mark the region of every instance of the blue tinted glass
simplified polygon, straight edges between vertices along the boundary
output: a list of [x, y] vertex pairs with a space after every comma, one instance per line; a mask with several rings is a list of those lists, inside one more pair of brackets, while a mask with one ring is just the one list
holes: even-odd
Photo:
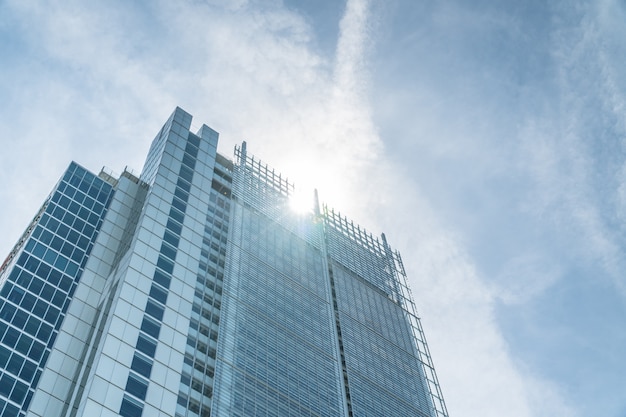
[[145, 400], [145, 397], [147, 389], [148, 383], [136, 376], [131, 374], [128, 378], [125, 390], [129, 393], [142, 400]]
[[58, 285], [62, 277], [62, 275], [58, 270], [52, 269], [50, 272], [48, 279], [48, 283], [49, 282], [53, 285]]
[[[190, 132], [188, 136], [188, 143], [186, 149], [187, 152], [189, 152], [189, 145], [191, 145], [194, 147], [198, 148], [200, 144], [200, 138], [196, 135]], [[195, 150], [196, 152], [198, 151], [196, 150]]]
[[27, 354], [30, 349], [33, 339], [26, 334], [22, 334], [16, 346], [16, 350], [21, 353], [25, 355], [27, 355]]
[[188, 192], [185, 191], [180, 188], [177, 187], [175, 191], [174, 195], [184, 202], [186, 202], [187, 201], [189, 196]]
[[159, 321], [161, 321], [163, 317], [164, 312], [164, 308], [162, 306], [158, 305], [153, 301], [149, 299], [146, 306], [146, 313]]
[[20, 378], [26, 381], [30, 382], [34, 374], [36, 369], [36, 365], [30, 361], [26, 360], [22, 369], [19, 375]]
[[185, 212], [186, 210], [186, 203], [182, 201], [177, 198], [174, 198], [172, 202], [172, 206], [181, 211], [181, 212]]
[[181, 165], [180, 174], [178, 175], [184, 179], [190, 182], [192, 181], [193, 175], [193, 170], [183, 165]]
[[4, 367], [6, 364], [11, 354], [11, 353], [8, 349], [3, 346], [0, 345], [0, 367]]
[[119, 414], [123, 417], [140, 417], [142, 414], [142, 406], [136, 402], [132, 401], [128, 398], [124, 397], [120, 410]]
[[177, 247], [179, 243], [179, 237], [175, 235], [168, 230], [166, 230], [164, 234], [164, 240], [172, 245], [172, 246]]
[[2, 412], [2, 417], [17, 417], [19, 412], [19, 408], [9, 403], [7, 403], [6, 407], [3, 413]]
[[167, 292], [157, 286], [153, 285], [152, 285], [149, 296], [164, 304], [166, 304], [167, 296]]
[[154, 356], [156, 349], [156, 343], [141, 334], [140, 334], [138, 338], [136, 349], [139, 351], [145, 354], [150, 357], [154, 357]]
[[40, 279], [36, 277], [34, 277], [31, 281], [29, 286], [28, 289], [33, 293], [37, 295], [39, 294], [44, 284], [44, 282]]
[[16, 330], [12, 328], [9, 327], [3, 339], [3, 343], [8, 346], [12, 348], [14, 347], [18, 339], [20, 333]]
[[21, 310], [17, 310], [16, 313], [11, 322], [13, 325], [19, 328], [23, 328], [28, 318], [28, 314], [25, 312]]
[[196, 162], [195, 158], [188, 154], [185, 154], [183, 157], [182, 163], [188, 167], [192, 169], [194, 168]]
[[11, 391], [16, 380], [7, 374], [4, 374], [0, 379], [0, 392], [3, 396], [8, 397], [10, 392]]
[[[175, 220], [179, 223], [182, 223], [185, 218], [185, 215], [175, 207], [172, 207], [170, 210], [170, 217]], [[177, 233], [180, 234], [180, 232]]]
[[162, 256], [159, 256], [158, 260], [157, 261], [157, 266], [167, 273], [171, 274], [173, 270], [174, 265], [173, 263]]
[[34, 336], [38, 330], [40, 323], [41, 323], [39, 319], [34, 316], [30, 316], [27, 322], [25, 329], [26, 332]]
[[150, 377], [152, 365], [152, 362], [146, 358], [142, 357], [142, 356], [135, 353], [133, 360], [131, 364], [131, 369], [148, 378]]
[[175, 260], [176, 254], [177, 253], [176, 249], [172, 247], [165, 243], [164, 242], [161, 246], [160, 253], [172, 260]]
[[154, 281], [166, 288], [169, 288], [170, 282], [171, 281], [170, 277], [161, 271], [157, 270], [155, 270], [154, 277]]
[[43, 289], [40, 295], [40, 297], [46, 300], [46, 301], [50, 301], [52, 298], [54, 294], [55, 290], [51, 285], [47, 284], [45, 284]]
[[65, 291], [68, 291], [72, 283], [72, 280], [69, 278], [65, 276], [64, 275], [60, 283], [59, 287]]
[[30, 358], [36, 362], [39, 362], [42, 356], [44, 349], [44, 345], [41, 344], [35, 341], [28, 355], [29, 357]]
[[141, 330], [145, 332], [147, 334], [155, 338], [156, 339], [158, 339], [159, 334], [160, 330], [160, 325], [152, 320], [148, 317], [144, 317], [141, 327]]
[[28, 311], [32, 310], [34, 303], [35, 305], [36, 297], [29, 293], [26, 293], [23, 298], [19, 305], [24, 309]]
[[38, 300], [35, 305], [34, 309], [32, 311], [35, 315], [41, 318], [43, 318], [48, 307], [48, 305], [45, 301], [41, 300]]
[[65, 300], [67, 296], [66, 294], [59, 290], [57, 290], [52, 299], [52, 304], [60, 308]]
[[61, 249], [61, 253], [65, 256], [67, 257], [71, 256], [72, 252], [74, 248], [73, 244], [69, 243], [70, 242], [65, 242], [62, 247]]
[[[182, 223], [183, 218], [184, 218], [183, 214], [172, 208], [172, 210], [170, 210], [170, 217], [173, 218], [167, 221], [166, 227], [167, 229], [172, 231], [172, 232], [177, 235], [181, 235], [180, 234], [182, 230], [182, 226], [178, 223], [175, 221]], [[172, 220], [173, 219], [177, 221]]]
[[52, 333], [52, 327], [44, 323], [43, 323], [40, 328], [37, 334], [37, 338], [45, 342], [47, 342], [48, 338], [49, 338], [51, 333]]
[[25, 396], [28, 389], [27, 385], [21, 382], [17, 381], [10, 397], [10, 399], [17, 403], [21, 404], [24, 399]]
[[16, 310], [16, 307], [6, 302], [0, 311], [0, 317], [8, 322], [10, 321], [14, 314]]
[[6, 367], [6, 369], [10, 372], [15, 375], [19, 375], [18, 374], [23, 364], [25, 359], [23, 358], [19, 355], [13, 354]]
[[180, 177], [179, 180], [177, 182], [177, 187], [178, 187], [187, 192], [191, 191], [190, 190], [190, 184], [182, 179]]

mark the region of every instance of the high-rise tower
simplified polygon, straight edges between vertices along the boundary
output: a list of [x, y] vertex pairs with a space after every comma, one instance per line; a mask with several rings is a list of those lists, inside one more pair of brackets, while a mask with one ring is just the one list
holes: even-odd
[[125, 171], [119, 178], [103, 171], [97, 176], [72, 162], [0, 269], [0, 415], [5, 416], [288, 416], [447, 416], [446, 409], [410, 293], [400, 255], [390, 248], [383, 234], [379, 240], [317, 200], [308, 214], [296, 213], [288, 209], [294, 186], [246, 152], [246, 144], [236, 148], [234, 162], [217, 153], [218, 133], [204, 125], [197, 133], [190, 133], [191, 116], [178, 107], [154, 140], [140, 177]]

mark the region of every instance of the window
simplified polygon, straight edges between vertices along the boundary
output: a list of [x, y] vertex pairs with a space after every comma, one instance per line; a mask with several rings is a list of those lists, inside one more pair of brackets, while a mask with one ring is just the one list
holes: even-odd
[[168, 230], [166, 230], [164, 234], [164, 241], [168, 242], [170, 244], [174, 247], [177, 247], [179, 243], [179, 237], [172, 233]]
[[18, 374], [25, 360], [19, 355], [14, 354], [11, 358], [6, 366], [6, 370], [15, 375], [19, 375]]
[[180, 177], [190, 182], [191, 183], [192, 182], [193, 174], [193, 170], [184, 165], [181, 165], [180, 173]]
[[149, 378], [151, 373], [152, 363], [150, 360], [136, 353], [134, 354], [133, 360], [131, 364], [131, 369], [135, 371], [141, 375]]
[[[177, 223], [183, 223], [184, 213], [173, 207], [170, 210], [169, 215], [170, 219], [165, 227], [175, 233], [176, 235], [180, 235], [182, 228], [183, 227]], [[177, 221], [175, 222], [171, 220]]]
[[180, 233], [183, 229], [183, 227], [182, 226], [171, 219], [167, 221], [167, 225], [165, 227], [173, 232], [178, 235], [180, 235]]
[[14, 347], [16, 343], [19, 336], [19, 332], [13, 328], [9, 327], [3, 339], [3, 343], [9, 347], [12, 348]]
[[157, 267], [161, 268], [164, 271], [170, 274], [172, 273], [174, 265], [174, 263], [161, 256], [160, 255], [157, 261]]
[[164, 307], [160, 306], [150, 299], [149, 299], [146, 306], [146, 310], [145, 310], [147, 314], [155, 318], [156, 320], [161, 321], [163, 318], [164, 311]]
[[179, 178], [179, 179], [177, 182], [177, 186], [181, 189], [187, 192], [191, 191], [190, 190], [190, 184], [182, 179], [183, 178]]
[[36, 365], [31, 362], [27, 360], [26, 360], [22, 369], [19, 375], [20, 378], [28, 382], [30, 382], [36, 370]]
[[145, 400], [146, 393], [148, 385], [148, 382], [141, 378], [131, 373], [128, 378], [125, 390], [132, 395], [142, 400]]
[[168, 244], [164, 242], [161, 246], [160, 253], [172, 260], [175, 260], [176, 254], [177, 253], [176, 249], [172, 247]]
[[184, 213], [186, 210], [186, 203], [182, 201], [175, 197], [172, 202], [172, 206]]
[[137, 401], [125, 395], [121, 405], [119, 414], [124, 417], [141, 417], [143, 409], [143, 405]]
[[170, 282], [171, 280], [169, 276], [168, 276], [164, 273], [162, 271], [156, 270], [154, 274], [154, 281], [166, 288], [169, 288]]
[[156, 342], [152, 341], [142, 334], [140, 334], [138, 338], [136, 349], [143, 353], [152, 358], [153, 358], [156, 350]]
[[183, 157], [182, 162], [184, 165], [192, 169], [194, 168], [196, 162], [195, 158], [190, 155], [186, 153]]
[[177, 187], [174, 194], [177, 197], [184, 202], [186, 202], [187, 201], [189, 196], [188, 192], [185, 191], [180, 188]]
[[159, 334], [160, 330], [160, 324], [156, 322], [149, 317], [145, 316], [141, 325], [141, 330], [147, 334], [155, 338], [156, 339], [158, 339]]
[[32, 346], [28, 355], [33, 361], [37, 362], [41, 359], [44, 349], [44, 345], [36, 341], [35, 341]]
[[167, 292], [157, 286], [153, 285], [152, 285], [149, 296], [164, 304], [166, 304], [167, 296]]
[[19, 404], [21, 404], [27, 392], [28, 388], [28, 386], [18, 381], [15, 385], [15, 386], [11, 395], [10, 398], [12, 400]]

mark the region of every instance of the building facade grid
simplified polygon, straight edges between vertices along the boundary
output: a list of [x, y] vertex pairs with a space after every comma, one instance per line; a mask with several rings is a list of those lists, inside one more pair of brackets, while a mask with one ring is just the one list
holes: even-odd
[[155, 137], [140, 177], [126, 171], [119, 178], [105, 171], [96, 176], [73, 162], [0, 268], [0, 416], [203, 416], [414, 416], [446, 417], [447, 412], [399, 253], [392, 250], [383, 235], [379, 239], [335, 211], [316, 202], [310, 212], [301, 214], [287, 208], [296, 188], [285, 177], [248, 153], [246, 143], [236, 147], [234, 162], [217, 153], [218, 133], [204, 125], [195, 134], [190, 131], [192, 116], [178, 107]]

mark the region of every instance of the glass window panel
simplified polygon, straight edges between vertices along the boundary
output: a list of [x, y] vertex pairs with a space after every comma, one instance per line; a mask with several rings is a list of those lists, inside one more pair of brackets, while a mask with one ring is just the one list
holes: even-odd
[[186, 181], [181, 178], [179, 178], [179, 179], [177, 182], [177, 186], [181, 188], [183, 190], [187, 192], [191, 191], [190, 190], [190, 184]]
[[147, 334], [155, 338], [156, 339], [158, 339], [159, 334], [160, 330], [160, 324], [156, 322], [150, 318], [146, 316], [143, 320], [141, 326], [141, 330], [145, 332]]
[[177, 253], [176, 249], [172, 247], [168, 244], [164, 242], [161, 246], [160, 253], [172, 260], [175, 260], [176, 254]]
[[17, 381], [10, 397], [10, 399], [19, 404], [21, 404], [26, 394], [28, 389], [27, 385], [21, 382]]
[[164, 240], [170, 244], [174, 247], [177, 247], [179, 243], [179, 237], [174, 234], [168, 230], [166, 230], [164, 234]]
[[22, 369], [19, 375], [20, 378], [26, 381], [30, 382], [36, 370], [36, 365], [30, 361], [26, 360]]
[[[175, 220], [179, 223], [182, 223], [185, 218], [185, 216], [181, 210], [180, 212], [177, 208], [173, 207], [170, 210], [170, 217]], [[180, 234], [180, 232], [176, 233], [179, 234]]]
[[157, 286], [153, 285], [152, 286], [150, 292], [150, 297], [154, 298], [156, 300], [164, 304], [166, 304], [167, 296], [167, 292]]
[[16, 313], [11, 322], [13, 325], [21, 329], [23, 328], [28, 318], [29, 317], [27, 313], [21, 310], [17, 310]]
[[4, 367], [6, 364], [11, 354], [11, 351], [10, 351], [6, 348], [5, 347], [0, 345], [0, 367]]
[[128, 378], [125, 390], [129, 393], [142, 400], [145, 400], [145, 397], [148, 385], [148, 382], [132, 374], [130, 374]]
[[140, 417], [142, 414], [143, 406], [138, 402], [133, 400], [128, 397], [124, 396], [124, 398], [121, 405], [119, 414], [123, 417]]
[[12, 348], [14, 347], [17, 342], [18, 338], [20, 334], [18, 331], [10, 327], [9, 327], [3, 339], [3, 343], [8, 346]]
[[182, 190], [181, 188], [177, 187], [175, 191], [174, 195], [184, 202], [187, 202], [188, 200], [189, 195], [187, 191]]
[[20, 303], [19, 304], [22, 308], [28, 311], [31, 311], [35, 303], [36, 299], [36, 297], [29, 293], [25, 293], [24, 297]]
[[173, 270], [174, 264], [169, 260], [160, 255], [157, 261], [157, 266], [167, 273], [171, 274]]
[[[5, 303], [1, 310], [0, 311], [0, 318], [4, 319], [5, 321], [10, 322], [14, 314], [17, 309], [13, 305], [9, 303]], [[7, 286], [9, 285], [4, 284]]]
[[146, 313], [151, 316], [160, 321], [162, 320], [164, 312], [164, 308], [156, 303], [150, 299], [149, 299], [146, 306]]
[[186, 180], [190, 182], [192, 182], [193, 174], [193, 170], [188, 167], [181, 165], [180, 174], [181, 177]]
[[154, 277], [154, 281], [166, 288], [169, 288], [170, 282], [171, 281], [170, 277], [161, 271], [159, 270], [155, 270]]
[[15, 375], [18, 375], [20, 370], [21, 369], [25, 359], [23, 358], [19, 355], [14, 354], [8, 362], [5, 369]]
[[182, 201], [175, 197], [172, 202], [172, 206], [181, 211], [181, 212], [185, 212], [186, 210], [186, 203]]
[[11, 391], [16, 380], [12, 377], [7, 374], [4, 374], [0, 379], [0, 394], [6, 397], [8, 397]]
[[131, 369], [148, 378], [150, 377], [152, 365], [152, 362], [148, 359], [136, 353], [134, 354], [133, 360], [131, 364]]
[[156, 350], [156, 342], [152, 341], [142, 334], [140, 334], [138, 338], [136, 349], [143, 353], [152, 358], [153, 358]]
[[36, 362], [39, 362], [42, 356], [44, 349], [44, 345], [36, 341], [35, 341], [32, 346], [30, 351], [28, 355], [29, 357], [30, 358]]
[[168, 220], [166, 227], [167, 229], [172, 231], [175, 235], [180, 235], [182, 228], [181, 224], [178, 223], [183, 223], [184, 215], [173, 207], [170, 211], [170, 216], [172, 218]]

